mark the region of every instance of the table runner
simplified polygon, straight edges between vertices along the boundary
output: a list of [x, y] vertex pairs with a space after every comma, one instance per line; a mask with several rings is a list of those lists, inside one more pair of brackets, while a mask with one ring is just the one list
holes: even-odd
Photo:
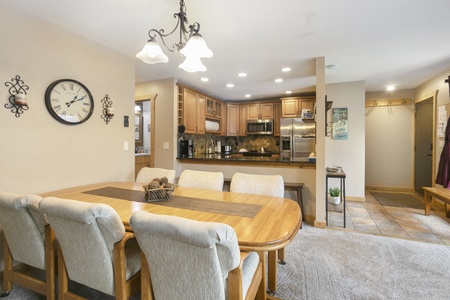
[[192, 210], [213, 213], [229, 215], [252, 218], [256, 216], [256, 215], [262, 207], [262, 205], [242, 203], [217, 201], [214, 200], [202, 199], [180, 196], [175, 196], [168, 201], [150, 202], [146, 201], [144, 191], [131, 190], [123, 188], [109, 187], [106, 187], [83, 192], [84, 193], [94, 195], [138, 202], [145, 202], [151, 204]]

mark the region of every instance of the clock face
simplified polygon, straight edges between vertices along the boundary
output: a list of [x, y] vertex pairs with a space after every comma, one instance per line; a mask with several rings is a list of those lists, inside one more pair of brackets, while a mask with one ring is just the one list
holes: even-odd
[[93, 112], [94, 104], [92, 96], [88, 89], [80, 82], [70, 79], [61, 79], [63, 80], [58, 80], [49, 85], [45, 94], [45, 100], [46, 106], [51, 115], [57, 120], [62, 123], [72, 125], [83, 123], [90, 118]]

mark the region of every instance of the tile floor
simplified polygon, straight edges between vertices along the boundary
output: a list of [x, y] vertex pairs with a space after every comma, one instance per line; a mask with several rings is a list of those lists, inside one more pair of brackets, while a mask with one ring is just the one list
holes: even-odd
[[[341, 212], [330, 212], [330, 225], [328, 228], [333, 229], [359, 232], [385, 236], [435, 243], [450, 245], [450, 219], [445, 217], [445, 212], [443, 207], [432, 206], [432, 210], [430, 216], [424, 216], [424, 209], [418, 209], [388, 206], [382, 206], [368, 190], [366, 193], [366, 202], [359, 202], [347, 201], [346, 228], [343, 228], [343, 216]], [[422, 202], [422, 197], [414, 196]]]

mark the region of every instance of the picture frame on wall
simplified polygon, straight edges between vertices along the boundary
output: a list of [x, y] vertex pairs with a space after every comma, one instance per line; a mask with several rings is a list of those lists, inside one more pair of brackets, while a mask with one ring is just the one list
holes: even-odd
[[332, 139], [337, 140], [346, 140], [348, 137], [348, 109], [346, 108], [333, 108], [332, 111]]

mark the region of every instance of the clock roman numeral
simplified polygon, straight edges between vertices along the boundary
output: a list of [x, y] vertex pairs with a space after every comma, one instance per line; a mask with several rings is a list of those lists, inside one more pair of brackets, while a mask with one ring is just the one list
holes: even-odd
[[85, 103], [87, 102], [83, 103], [83, 105], [85, 105], [89, 106], [91, 104], [89, 102]]
[[66, 86], [65, 88], [64, 84], [60, 84], [60, 86], [65, 92], [66, 90]]
[[60, 114], [64, 116], [66, 115], [66, 111], [64, 111]]
[[51, 101], [54, 102], [59, 102], [59, 98], [52, 98]]
[[59, 105], [57, 105], [52, 108], [56, 111], [59, 111], [61, 108], [61, 106]]
[[70, 88], [73, 92], [74, 84], [70, 82], [69, 85]]
[[82, 117], [79, 113], [78, 116], [80, 121], [82, 118]]
[[89, 111], [84, 108], [82, 108], [82, 111], [86, 113]]

